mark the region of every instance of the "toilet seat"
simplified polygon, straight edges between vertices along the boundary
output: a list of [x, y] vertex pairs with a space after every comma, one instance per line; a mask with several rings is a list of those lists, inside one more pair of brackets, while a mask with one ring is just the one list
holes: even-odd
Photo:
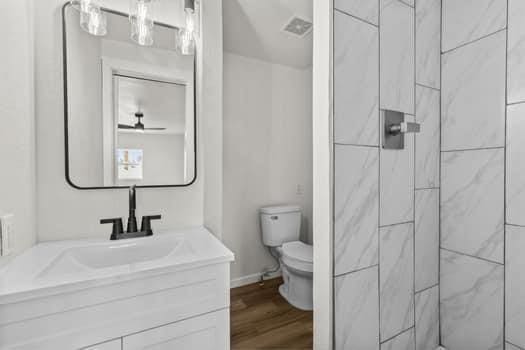
[[304, 243], [299, 241], [294, 241], [283, 244], [282, 249], [282, 255], [283, 263], [287, 266], [293, 269], [300, 271], [312, 273], [313, 271], [313, 246]]

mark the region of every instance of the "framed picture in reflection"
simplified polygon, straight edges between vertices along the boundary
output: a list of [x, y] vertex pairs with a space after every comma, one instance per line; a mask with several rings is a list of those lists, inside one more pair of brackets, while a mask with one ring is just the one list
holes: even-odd
[[118, 180], [143, 180], [143, 149], [117, 149], [117, 156]]

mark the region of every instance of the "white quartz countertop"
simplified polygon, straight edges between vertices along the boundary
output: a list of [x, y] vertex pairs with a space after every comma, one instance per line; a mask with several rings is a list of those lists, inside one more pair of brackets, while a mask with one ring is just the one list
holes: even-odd
[[103, 240], [72, 240], [41, 243], [31, 248], [0, 269], [0, 305], [103, 285], [116, 283], [153, 274], [185, 270], [213, 264], [230, 262], [234, 260], [234, 254], [228, 249], [204, 227], [197, 227], [186, 229], [166, 231], [148, 237], [115, 241]]

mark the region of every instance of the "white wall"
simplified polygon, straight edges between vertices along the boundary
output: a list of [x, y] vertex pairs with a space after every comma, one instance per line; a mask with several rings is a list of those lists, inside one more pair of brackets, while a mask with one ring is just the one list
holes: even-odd
[[152, 134], [131, 132], [133, 133], [119, 133], [118, 142], [118, 148], [139, 149], [143, 149], [143, 176], [142, 180], [122, 180], [118, 181], [118, 185], [123, 186], [128, 186], [134, 184], [155, 184], [178, 183], [184, 183], [184, 134]]
[[[224, 217], [223, 241], [236, 254], [236, 261], [232, 266], [231, 277], [235, 279], [255, 274], [275, 264], [262, 243], [258, 213], [259, 207], [281, 203], [295, 203], [302, 206], [305, 218], [303, 225], [304, 238], [311, 243], [312, 161], [312, 110], [311, 106], [312, 82], [311, 69], [297, 69], [225, 52], [224, 59]], [[297, 185], [302, 187], [303, 195], [297, 194]]]
[[[61, 17], [60, 9], [64, 2], [60, 0], [39, 1], [34, 0], [35, 12], [35, 25], [37, 146], [38, 237], [40, 241], [86, 237], [105, 238], [108, 234], [110, 228], [99, 225], [99, 219], [103, 218], [127, 215], [127, 190], [78, 191], [66, 184], [64, 173], [63, 116]], [[203, 170], [206, 160], [201, 154], [198, 161], [199, 172], [197, 182], [189, 188], [139, 189], [138, 200], [139, 215], [159, 213], [163, 214], [163, 220], [156, 225], [157, 229], [172, 228], [203, 224], [205, 215], [203, 183], [218, 175], [212, 172], [204, 174]], [[199, 126], [205, 125], [208, 119], [220, 117], [221, 109], [217, 104], [216, 96], [221, 92], [208, 89], [206, 95], [199, 96], [199, 103], [204, 106], [199, 115]], [[211, 67], [222, 67], [222, 43], [221, 34], [213, 27], [211, 32], [216, 33], [218, 45], [205, 46], [205, 65]], [[216, 23], [221, 12], [211, 11], [204, 14], [203, 23]], [[222, 74], [206, 77], [212, 81], [205, 84], [222, 85]], [[215, 148], [216, 152], [210, 151], [206, 159], [213, 159], [221, 151]], [[203, 152], [202, 134], [199, 129], [199, 152]]]
[[198, 105], [198, 114], [206, 115], [206, 122], [198, 124], [202, 131], [201, 135], [206, 141], [198, 157], [205, 157], [205, 171], [207, 175], [204, 184], [204, 225], [214, 232], [218, 237], [222, 237], [223, 221], [223, 150], [222, 146], [223, 142], [223, 35], [222, 0], [214, 1], [201, 1], [201, 36], [198, 42], [198, 47], [202, 54], [199, 58], [197, 71], [198, 79], [203, 82], [198, 87], [198, 94], [206, 98], [206, 103]]
[[313, 295], [314, 307], [314, 349], [333, 349], [334, 324], [333, 293], [333, 171], [333, 134], [333, 44], [333, 1], [319, 0], [313, 0], [314, 9], [313, 42], [313, 116], [313, 231], [314, 253]]
[[[34, 204], [35, 194], [34, 110], [33, 95], [33, 46], [32, 17], [33, 13], [30, 1], [20, 0], [1, 0], [0, 5], [0, 31], [3, 36], [3, 48], [0, 60], [0, 112], [2, 125], [0, 129], [0, 157], [1, 161], [0, 186], [0, 212], [15, 214], [13, 245], [14, 252], [18, 253], [34, 244], [36, 236], [35, 229], [35, 209]], [[0, 258], [0, 265], [4, 264], [8, 259]]]

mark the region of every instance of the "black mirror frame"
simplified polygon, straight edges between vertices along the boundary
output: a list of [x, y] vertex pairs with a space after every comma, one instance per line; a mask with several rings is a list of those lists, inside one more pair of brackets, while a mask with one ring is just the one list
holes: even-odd
[[[66, 182], [72, 187], [79, 190], [94, 190], [117, 189], [128, 189], [130, 186], [113, 186], [91, 187], [84, 187], [76, 185], [70, 178], [69, 165], [69, 139], [68, 128], [69, 120], [68, 83], [67, 50], [66, 11], [68, 7], [72, 6], [69, 0], [62, 6], [62, 35], [63, 75], [64, 114], [64, 135], [65, 157], [65, 174]], [[197, 53], [194, 56], [194, 155], [194, 175], [193, 180], [186, 184], [170, 185], [137, 185], [136, 188], [169, 188], [188, 187], [192, 185], [196, 182], [198, 169], [197, 136], [198, 132], [197, 115]], [[116, 15], [128, 17], [128, 14], [110, 9], [106, 8], [100, 8], [105, 12]], [[180, 28], [159, 22], [155, 22], [155, 25], [176, 30]]]

